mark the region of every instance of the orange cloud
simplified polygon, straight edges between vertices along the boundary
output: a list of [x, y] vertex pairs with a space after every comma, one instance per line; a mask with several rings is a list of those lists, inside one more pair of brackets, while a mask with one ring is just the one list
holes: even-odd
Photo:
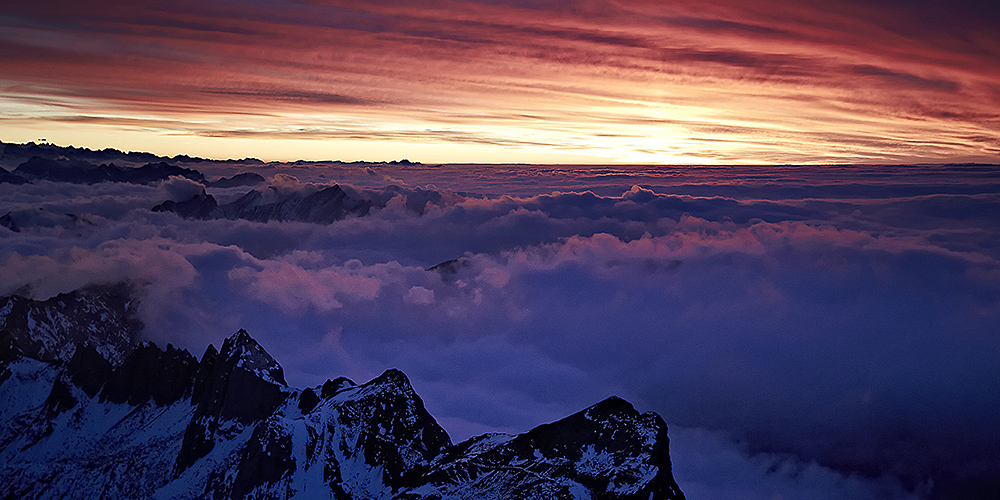
[[[291, 146], [317, 154], [316, 141], [351, 143], [355, 153], [379, 160], [388, 142], [426, 154], [425, 161], [546, 161], [587, 158], [598, 162], [775, 163], [996, 161], [1000, 136], [1000, 48], [989, 30], [991, 16], [971, 3], [948, 9], [843, 1], [812, 6], [785, 1], [737, 2], [490, 1], [336, 2], [296, 3], [276, 0], [251, 6], [215, 2], [47, 4], [16, 2], [3, 8], [0, 65], [10, 69], [0, 81], [6, 113], [0, 124], [4, 140], [33, 140], [37, 136], [81, 146], [102, 133], [127, 142], [156, 136], [158, 145], [193, 148], [208, 156], [222, 156], [235, 145], [247, 148], [242, 155], [291, 160], [302, 156], [278, 149]], [[94, 146], [139, 147], [111, 142]]]

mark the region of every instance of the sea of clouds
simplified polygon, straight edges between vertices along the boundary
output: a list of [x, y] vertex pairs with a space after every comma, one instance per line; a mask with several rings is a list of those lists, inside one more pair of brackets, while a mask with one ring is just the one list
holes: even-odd
[[[489, 431], [521, 432], [617, 393], [645, 411], [658, 411], [669, 424], [675, 475], [689, 498], [919, 498], [936, 486], [997, 477], [1000, 443], [995, 421], [1000, 401], [1000, 170], [990, 167], [576, 167], [206, 163], [195, 167], [210, 177], [255, 170], [269, 179], [265, 192], [313, 191], [338, 181], [350, 195], [377, 200], [371, 214], [327, 224], [186, 219], [149, 209], [164, 200], [182, 201], [201, 189], [179, 177], [151, 186], [108, 183], [85, 185], [39, 181], [24, 185], [0, 184], [0, 211], [18, 222], [19, 233], [0, 226], [0, 296], [21, 293], [41, 300], [91, 283], [132, 282], [142, 290], [140, 310], [149, 340], [185, 347], [195, 353], [244, 327], [282, 364], [291, 386], [313, 386], [340, 375], [364, 382], [390, 367], [400, 367], [455, 441]], [[208, 188], [222, 204], [251, 188]]]

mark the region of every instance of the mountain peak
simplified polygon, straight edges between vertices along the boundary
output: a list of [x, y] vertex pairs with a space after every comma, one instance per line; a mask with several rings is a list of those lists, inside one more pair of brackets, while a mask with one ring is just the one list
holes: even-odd
[[377, 377], [357, 387], [353, 397], [361, 398], [372, 397], [382, 398], [386, 397], [414, 402], [420, 399], [413, 388], [405, 374], [401, 371], [394, 368], [389, 368]]
[[234, 334], [226, 340], [230, 340], [238, 345], [251, 345], [249, 344], [257, 345], [257, 342], [250, 335], [246, 330], [241, 328]]
[[272, 356], [244, 329], [240, 330], [225, 340], [220, 353], [220, 358], [227, 361], [235, 360], [235, 367], [239, 367], [253, 373], [262, 379], [277, 385], [286, 386], [282, 368]]
[[[503, 492], [501, 498], [573, 498], [571, 485], [575, 484], [595, 498], [681, 500], [685, 498], [672, 476], [665, 423], [654, 413], [640, 414], [630, 403], [614, 395], [585, 409], [557, 421], [536, 427], [526, 433], [515, 436], [496, 435], [473, 438], [455, 446], [435, 460], [427, 476], [433, 488], [425, 498], [460, 496], [464, 498], [492, 497], [497, 490]], [[510, 475], [503, 467], [483, 467], [483, 464], [516, 464], [519, 470], [532, 471], [531, 476]], [[552, 491], [556, 484], [562, 485], [563, 491]]]
[[410, 387], [410, 382], [403, 372], [395, 368], [391, 368], [386, 370], [379, 376], [364, 385], [391, 385], [403, 388]]
[[638, 417], [639, 413], [631, 403], [615, 395], [613, 395], [583, 410], [584, 416], [591, 420], [605, 420], [612, 416], [622, 417], [625, 416]]

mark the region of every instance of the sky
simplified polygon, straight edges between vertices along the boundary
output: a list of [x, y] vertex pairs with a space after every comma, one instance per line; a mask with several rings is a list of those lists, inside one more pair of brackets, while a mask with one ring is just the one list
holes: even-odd
[[574, 0], [254, 1], [89, 2], [9, 0], [0, 9], [0, 138], [10, 143], [46, 139], [57, 144], [221, 158], [383, 160], [406, 158], [433, 163], [512, 163], [774, 164], [995, 162], [1000, 149], [1000, 10], [993, 1], [736, 1]]

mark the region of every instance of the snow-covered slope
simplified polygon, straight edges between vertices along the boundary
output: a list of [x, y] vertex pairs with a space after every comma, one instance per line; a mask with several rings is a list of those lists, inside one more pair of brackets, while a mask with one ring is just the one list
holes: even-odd
[[101, 355], [108, 349], [93, 338], [59, 337], [78, 344], [70, 358], [45, 355], [67, 349], [50, 347], [28, 355], [11, 342], [0, 345], [0, 495], [8, 498], [116, 498], [225, 499], [229, 498], [428, 499], [679, 499], [683, 497], [671, 474], [666, 427], [658, 414], [637, 412], [627, 401], [613, 397], [563, 419], [515, 436], [493, 434], [474, 438], [455, 445], [427, 411], [402, 371], [391, 369], [361, 386], [341, 377], [317, 387], [298, 390], [287, 388], [280, 365], [243, 329], [226, 340], [219, 352], [211, 345], [199, 361], [186, 351], [147, 343], [136, 346], [120, 363], [112, 364]]
[[121, 363], [135, 345], [137, 337], [143, 326], [136, 313], [135, 303], [129, 285], [123, 283], [115, 285], [92, 286], [68, 293], [61, 294], [44, 301], [37, 301], [17, 295], [0, 299], [0, 343], [14, 343], [25, 356], [48, 361], [61, 360], [68, 361], [73, 355], [78, 345], [92, 345], [107, 360], [116, 365]]

